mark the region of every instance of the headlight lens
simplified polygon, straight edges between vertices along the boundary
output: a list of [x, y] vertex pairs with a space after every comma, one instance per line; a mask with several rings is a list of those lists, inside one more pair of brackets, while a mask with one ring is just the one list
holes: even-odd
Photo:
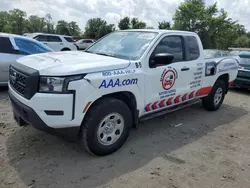
[[67, 89], [69, 82], [82, 79], [85, 75], [76, 75], [78, 76], [66, 77], [40, 77], [39, 90], [39, 92], [56, 93], [65, 93], [70, 92]]
[[41, 77], [40, 79], [39, 92], [61, 92], [63, 91], [63, 87], [65, 79], [66, 78], [54, 77]]

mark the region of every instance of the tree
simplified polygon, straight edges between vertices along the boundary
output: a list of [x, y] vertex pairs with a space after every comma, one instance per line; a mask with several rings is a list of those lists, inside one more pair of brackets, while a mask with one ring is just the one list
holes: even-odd
[[177, 9], [173, 18], [174, 22], [174, 29], [184, 30], [196, 32], [200, 37], [203, 44], [204, 48], [211, 48], [226, 49], [233, 44], [236, 39], [240, 35], [245, 32], [244, 27], [231, 19], [232, 18], [228, 18], [228, 15], [226, 11], [218, 11], [217, 5], [216, 3], [210, 6], [206, 7], [204, 0], [185, 0]]
[[171, 27], [170, 22], [166, 21], [161, 21], [163, 22], [158, 22], [158, 28], [161, 29], [170, 29]]
[[118, 26], [120, 30], [123, 30], [130, 29], [130, 18], [129, 17], [125, 17], [119, 21]]
[[115, 30], [115, 28], [113, 24], [109, 24], [109, 26], [106, 21], [101, 19], [102, 18], [93, 18], [88, 20], [85, 29], [84, 36], [88, 38], [97, 39], [98, 39]]
[[57, 23], [56, 28], [56, 33], [59, 34], [66, 35], [70, 35], [70, 32], [68, 26], [68, 22], [67, 22], [63, 20], [59, 20]]
[[79, 36], [81, 34], [81, 30], [79, 26], [78, 26], [76, 22], [72, 21], [69, 23], [68, 22], [68, 27], [70, 35], [75, 36]]
[[119, 21], [118, 26], [120, 30], [131, 29], [145, 29], [147, 27], [145, 22], [141, 21], [138, 20], [138, 18], [134, 18], [130, 19], [129, 17], [125, 17]]
[[54, 24], [52, 18], [50, 14], [46, 14], [44, 18], [44, 19], [46, 23], [46, 33], [54, 33], [55, 32], [54, 28]]
[[138, 20], [138, 18], [132, 18], [131, 23], [131, 24], [132, 29], [142, 29], [146, 28], [146, 23]]
[[10, 27], [9, 23], [10, 19], [8, 18], [10, 17], [9, 13], [5, 11], [1, 11], [0, 14], [0, 32], [6, 32], [6, 30], [4, 28], [8, 27], [5, 25], [9, 25]]
[[238, 37], [234, 43], [235, 48], [236, 47], [245, 48], [249, 48], [250, 46], [250, 39], [247, 35], [243, 35], [239, 37]]
[[45, 29], [46, 23], [44, 19], [45, 18], [41, 18], [36, 15], [31, 15], [26, 22], [26, 27], [28, 30], [28, 32], [45, 32]]
[[25, 23], [26, 13], [23, 11], [18, 9], [14, 9], [10, 11], [9, 12], [10, 18], [9, 22], [11, 26], [12, 30], [11, 32], [17, 34], [24, 34], [22, 33], [26, 32], [25, 27]]

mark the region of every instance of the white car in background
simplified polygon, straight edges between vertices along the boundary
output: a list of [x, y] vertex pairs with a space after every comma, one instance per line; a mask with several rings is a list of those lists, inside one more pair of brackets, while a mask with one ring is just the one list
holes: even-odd
[[12, 34], [4, 33], [0, 33], [0, 86], [5, 86], [8, 84], [9, 76], [9, 68], [10, 64], [15, 63], [17, 59], [27, 55], [51, 52], [54, 51], [47, 46], [35, 40], [31, 39], [30, 38]]
[[76, 45], [78, 50], [84, 50], [93, 44], [95, 41], [94, 39], [82, 39], [78, 40], [76, 43], [75, 41], [75, 45]]
[[36, 33], [29, 33], [23, 35], [34, 39], [40, 42], [41, 42], [49, 47], [55, 51], [72, 51], [77, 50], [77, 47], [75, 46], [73, 38], [71, 36], [61, 35], [52, 34]]

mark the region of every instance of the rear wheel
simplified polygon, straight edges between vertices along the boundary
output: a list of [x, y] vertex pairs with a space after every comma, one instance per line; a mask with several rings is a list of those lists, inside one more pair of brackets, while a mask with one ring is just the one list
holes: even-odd
[[123, 102], [119, 100], [112, 98], [106, 98], [102, 99], [95, 104], [91, 108], [87, 115], [86, 119], [84, 122], [80, 136], [81, 136], [81, 142], [85, 150], [91, 154], [93, 154], [101, 156], [110, 154], [114, 152], [120, 148], [124, 144], [127, 139], [129, 135], [129, 130], [131, 126], [132, 122], [132, 118], [131, 113], [127, 105]]
[[226, 86], [224, 81], [222, 80], [217, 80], [210, 93], [207, 97], [203, 98], [203, 107], [207, 110], [211, 111], [215, 111], [219, 109], [222, 104], [223, 103], [226, 91]]

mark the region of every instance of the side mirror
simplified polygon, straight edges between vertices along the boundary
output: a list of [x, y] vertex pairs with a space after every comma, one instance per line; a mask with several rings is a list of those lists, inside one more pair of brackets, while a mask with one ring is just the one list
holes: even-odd
[[159, 54], [154, 54], [156, 55], [152, 57], [150, 61], [150, 67], [155, 67], [165, 65], [171, 64], [174, 58], [174, 55], [173, 54], [165, 53], [157, 53]]

